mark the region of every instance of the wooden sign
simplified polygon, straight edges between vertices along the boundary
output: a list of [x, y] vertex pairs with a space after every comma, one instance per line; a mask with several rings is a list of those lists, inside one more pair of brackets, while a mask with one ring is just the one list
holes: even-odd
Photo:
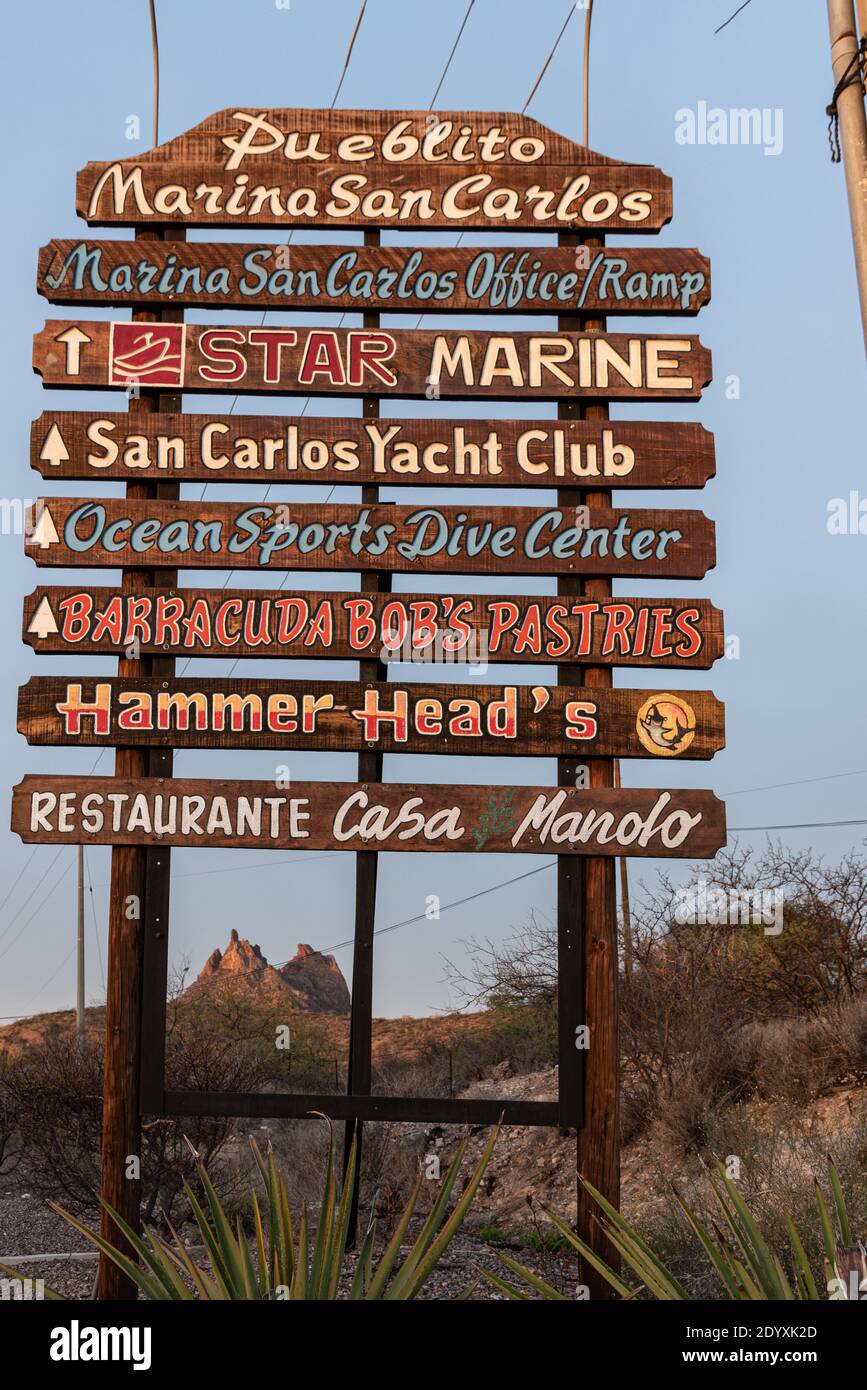
[[417, 572], [420, 566], [437, 573], [589, 574], [700, 579], [715, 562], [714, 524], [698, 511], [595, 510], [584, 507], [537, 510], [518, 507], [472, 508], [351, 504], [344, 505], [147, 500], [62, 498], [38, 500], [28, 513], [25, 550], [39, 565], [64, 566], [332, 570], [336, 569]]
[[418, 684], [228, 678], [112, 678], [34, 677], [19, 689], [18, 730], [32, 744], [292, 749], [541, 756], [681, 757], [707, 760], [724, 745], [723, 705], [707, 691], [671, 692], [551, 686]]
[[725, 807], [710, 791], [626, 789], [584, 790], [551, 787], [447, 786], [313, 782], [280, 789], [272, 782], [173, 779], [136, 779], [48, 776], [26, 776], [13, 792], [12, 829], [27, 843], [147, 845], [329, 850], [512, 852], [710, 858], [726, 843]]
[[493, 312], [509, 313], [694, 314], [710, 300], [710, 263], [694, 249], [553, 247], [427, 247], [153, 242], [54, 240], [40, 250], [37, 290], [54, 305], [102, 305], [115, 309], [119, 299], [136, 306], [324, 310], [386, 313]]
[[570, 483], [614, 487], [702, 487], [715, 472], [714, 436], [698, 424], [679, 422], [660, 424], [629, 421], [385, 419], [215, 415], [140, 415], [131, 420], [128, 413], [45, 412], [31, 426], [30, 465], [44, 477], [82, 480], [247, 482], [251, 481], [383, 485], [550, 487]]
[[353, 592], [179, 588], [86, 588], [42, 586], [24, 600], [23, 639], [39, 653], [354, 660], [375, 658], [387, 663], [466, 663], [483, 668], [489, 663], [554, 663], [708, 669], [723, 653], [723, 616], [707, 599], [604, 599], [438, 594], [361, 594]]
[[88, 164], [78, 175], [76, 207], [87, 223], [131, 225], [182, 223], [187, 226], [364, 227], [395, 229], [469, 228], [651, 232], [663, 226], [672, 215], [671, 181], [655, 167], [620, 164], [576, 144], [528, 118], [510, 113], [283, 109], [229, 110], [221, 110], [180, 136], [134, 158]]
[[295, 328], [280, 326], [50, 320], [34, 339], [33, 365], [47, 386], [208, 392], [391, 396], [432, 399], [604, 397], [609, 400], [696, 400], [711, 377], [711, 356], [696, 337], [642, 334], [441, 332], [363, 328]]

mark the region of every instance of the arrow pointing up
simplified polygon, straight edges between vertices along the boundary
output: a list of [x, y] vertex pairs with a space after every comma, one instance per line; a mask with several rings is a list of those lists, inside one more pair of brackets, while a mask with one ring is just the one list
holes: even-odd
[[35, 611], [30, 623], [27, 628], [27, 634], [33, 634], [41, 639], [58, 632], [58, 627], [48, 597], [44, 596]]
[[66, 345], [66, 356], [65, 371], [68, 376], [78, 376], [80, 372], [80, 363], [81, 347], [85, 344], [92, 342], [91, 338], [81, 329], [74, 325], [55, 337], [55, 342]]
[[68, 460], [69, 454], [59, 427], [55, 422], [51, 427], [44, 441], [39, 457], [40, 461], [46, 461], [53, 467], [57, 467], [62, 462]]
[[29, 546], [46, 549], [60, 541], [47, 505], [43, 505], [28, 540]]

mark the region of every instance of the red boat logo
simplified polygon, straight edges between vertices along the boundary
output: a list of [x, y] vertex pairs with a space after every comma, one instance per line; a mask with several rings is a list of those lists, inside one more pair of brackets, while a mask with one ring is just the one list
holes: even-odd
[[183, 384], [184, 354], [184, 325], [178, 324], [111, 323], [109, 372], [111, 384], [127, 386], [136, 383], [146, 386], [165, 386], [181, 388]]

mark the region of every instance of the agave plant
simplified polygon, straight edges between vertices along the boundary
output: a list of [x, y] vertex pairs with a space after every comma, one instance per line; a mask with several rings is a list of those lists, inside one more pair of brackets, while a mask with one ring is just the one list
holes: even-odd
[[[838, 1172], [829, 1157], [827, 1174], [834, 1219], [819, 1183], [815, 1180], [815, 1195], [822, 1236], [825, 1291], [819, 1289], [801, 1236], [789, 1213], [785, 1213], [790, 1246], [786, 1261], [772, 1249], [735, 1185], [720, 1164], [721, 1186], [711, 1178], [711, 1185], [721, 1212], [721, 1224], [714, 1220], [709, 1227], [676, 1191], [676, 1198], [700, 1246], [704, 1249], [722, 1286], [723, 1299], [753, 1301], [844, 1299], [867, 1289], [867, 1252], [853, 1237]], [[554, 1226], [574, 1250], [625, 1299], [641, 1298], [643, 1292], [656, 1300], [689, 1301], [691, 1296], [640, 1235], [592, 1185], [585, 1181], [583, 1185], [601, 1211], [598, 1222], [626, 1270], [639, 1282], [631, 1283], [602, 1259], [561, 1219], [546, 1211]], [[508, 1298], [526, 1300], [535, 1293], [543, 1299], [565, 1301], [565, 1295], [503, 1252], [497, 1252], [501, 1262], [530, 1292], [495, 1272], [480, 1270], [484, 1277]], [[785, 1270], [788, 1263], [795, 1277], [793, 1281]]]
[[[52, 1202], [53, 1209], [129, 1276], [147, 1300], [337, 1300], [341, 1277], [347, 1269], [346, 1247], [357, 1151], [353, 1141], [340, 1194], [330, 1145], [321, 1203], [315, 1219], [304, 1204], [296, 1228], [290, 1213], [286, 1185], [270, 1150], [265, 1157], [251, 1140], [264, 1191], [265, 1221], [255, 1190], [250, 1193], [251, 1218], [249, 1232], [239, 1215], [233, 1228], [203, 1163], [196, 1164], [205, 1200], [204, 1208], [188, 1183], [185, 1187], [206, 1258], [199, 1263], [169, 1222], [170, 1242], [148, 1227], [140, 1238], [110, 1205], [102, 1203], [120, 1232], [125, 1236], [139, 1263]], [[489, 1162], [499, 1129], [494, 1129], [452, 1212], [449, 1206], [470, 1137], [463, 1138], [428, 1215], [407, 1254], [399, 1259], [421, 1192], [423, 1176], [420, 1170], [408, 1202], [386, 1246], [375, 1263], [376, 1221], [367, 1225], [346, 1297], [353, 1300], [411, 1300], [418, 1294], [461, 1225]]]

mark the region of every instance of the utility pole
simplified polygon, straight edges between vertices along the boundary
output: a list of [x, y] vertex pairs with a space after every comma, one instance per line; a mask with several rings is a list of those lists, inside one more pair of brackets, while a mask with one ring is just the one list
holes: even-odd
[[847, 186], [855, 260], [865, 344], [867, 348], [867, 114], [865, 110], [864, 93], [858, 60], [859, 40], [853, 0], [828, 0], [832, 68], [836, 88], [844, 79], [846, 83], [836, 96], [836, 112], [839, 123], [840, 142]]
[[85, 1037], [85, 945], [84, 922], [84, 880], [83, 845], [78, 845], [77, 850], [77, 995], [76, 1022], [77, 1040], [80, 1047], [84, 1045]]

